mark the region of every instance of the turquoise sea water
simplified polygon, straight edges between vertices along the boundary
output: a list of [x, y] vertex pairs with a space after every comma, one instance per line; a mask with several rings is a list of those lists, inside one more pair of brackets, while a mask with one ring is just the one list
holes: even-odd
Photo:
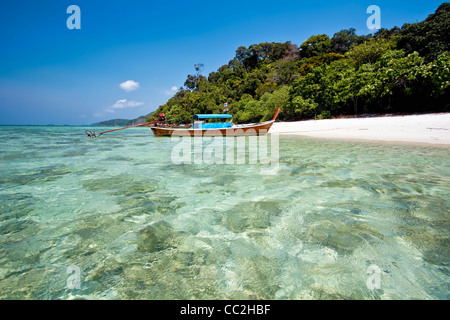
[[450, 148], [320, 140], [296, 137], [279, 137], [279, 163], [277, 175], [261, 175], [262, 164], [174, 164], [171, 153], [177, 141], [151, 136], [148, 129], [139, 128], [121, 131], [96, 139], [86, 138], [82, 127], [0, 127], [0, 299], [362, 299], [449, 299], [450, 225], [449, 212], [450, 190]]

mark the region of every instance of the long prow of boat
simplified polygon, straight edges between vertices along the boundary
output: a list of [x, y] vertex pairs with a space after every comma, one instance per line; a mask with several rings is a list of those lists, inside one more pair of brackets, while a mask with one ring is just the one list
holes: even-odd
[[272, 125], [276, 120], [280, 112], [280, 108], [277, 108], [273, 117], [272, 120], [264, 122], [258, 123], [234, 125], [232, 122], [232, 116], [228, 114], [195, 114], [193, 117], [193, 124], [188, 126], [176, 126], [168, 125], [165, 119], [161, 120], [161, 114], [160, 118], [150, 122], [128, 126], [126, 127], [99, 132], [88, 130], [85, 131], [88, 137], [97, 138], [104, 134], [134, 127], [150, 127], [150, 128], [155, 136], [170, 136], [174, 135], [189, 136], [200, 136], [198, 135], [216, 136], [220, 135], [225, 136], [254, 135], [260, 135], [268, 133]]

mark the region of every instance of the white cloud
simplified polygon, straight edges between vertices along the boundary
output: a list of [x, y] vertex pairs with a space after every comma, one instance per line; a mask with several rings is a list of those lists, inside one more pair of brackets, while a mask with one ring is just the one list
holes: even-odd
[[97, 112], [92, 116], [97, 117], [102, 117], [106, 115], [106, 114], [110, 114], [114, 113], [118, 110], [129, 108], [134, 108], [145, 105], [144, 104], [144, 102], [132, 100], [123, 99], [119, 99], [112, 105], [104, 108], [100, 111]]
[[178, 89], [176, 86], [173, 86], [170, 90], [166, 90], [165, 93], [166, 95], [170, 96], [176, 93]]
[[96, 112], [93, 117], [98, 117], [103, 116], [108, 113], [114, 113], [117, 111], [116, 110], [128, 108], [133, 108], [138, 107], [144, 105], [144, 103], [139, 101], [132, 100], [128, 101], [127, 99], [122, 99], [118, 100], [112, 105], [108, 107], [104, 108], [102, 112]]
[[133, 80], [127, 80], [119, 85], [121, 89], [122, 89], [127, 92], [130, 92], [136, 90], [140, 88], [140, 83]]
[[131, 100], [129, 101], [126, 99], [122, 99], [118, 100], [111, 106], [106, 109], [107, 112], [114, 112], [115, 108], [116, 109], [132, 108], [137, 107], [143, 105], [143, 102]]

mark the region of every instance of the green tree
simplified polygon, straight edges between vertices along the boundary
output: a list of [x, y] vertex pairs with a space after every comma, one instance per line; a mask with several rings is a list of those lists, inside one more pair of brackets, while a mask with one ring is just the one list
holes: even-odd
[[384, 39], [382, 38], [378, 39], [370, 38], [370, 39], [359, 45], [352, 47], [352, 49], [346, 53], [346, 56], [353, 60], [359, 65], [370, 63], [374, 63], [386, 52], [395, 48], [396, 44], [394, 39]]
[[433, 89], [431, 93], [438, 96], [446, 95], [448, 96], [450, 89], [450, 52], [445, 52], [440, 55], [434, 61], [429, 63], [426, 67], [426, 73], [425, 77], [429, 78], [432, 85]]
[[322, 106], [322, 98], [323, 86], [322, 79], [323, 73], [326, 68], [326, 64], [321, 66], [312, 68], [308, 74], [295, 80], [290, 91], [290, 105], [288, 109], [290, 118], [298, 118], [296, 117], [305, 118], [316, 117], [320, 106]]
[[344, 54], [354, 45], [360, 44], [365, 41], [369, 37], [365, 36], [360, 36], [356, 35], [356, 31], [353, 27], [348, 29], [344, 29], [334, 34], [333, 38], [331, 40], [331, 45], [333, 52], [337, 53]]
[[323, 54], [331, 52], [332, 48], [332, 42], [328, 35], [324, 34], [312, 36], [305, 41], [300, 47], [299, 53], [302, 58], [309, 58], [314, 56], [318, 56]]
[[450, 2], [444, 2], [439, 7], [434, 14], [429, 15], [428, 18], [421, 22], [412, 24], [407, 24], [403, 25], [398, 43], [398, 47], [405, 50], [408, 54], [416, 51], [429, 62], [433, 61], [442, 53], [450, 51], [450, 37], [449, 33], [450, 19]]
[[273, 116], [277, 108], [281, 108], [282, 111], [287, 109], [289, 101], [289, 94], [291, 87], [289, 86], [284, 86], [271, 93], [267, 92], [263, 94], [260, 99], [260, 103], [263, 114], [262, 115], [261, 121], [266, 121], [270, 120]]
[[198, 89], [199, 87], [199, 83], [202, 81], [206, 81], [206, 77], [202, 76], [201, 73], [204, 67], [204, 63], [199, 63], [194, 65], [195, 71], [196, 69], [196, 74], [194, 75], [188, 75], [186, 80], [184, 84], [185, 87], [193, 91]]
[[[345, 114], [352, 113], [358, 114], [358, 94], [360, 83], [355, 75], [357, 75], [354, 61], [347, 59], [341, 59], [333, 62], [327, 67], [323, 78], [324, 88], [323, 99], [327, 110], [329, 110], [331, 115]], [[353, 109], [349, 109], [350, 105]]]

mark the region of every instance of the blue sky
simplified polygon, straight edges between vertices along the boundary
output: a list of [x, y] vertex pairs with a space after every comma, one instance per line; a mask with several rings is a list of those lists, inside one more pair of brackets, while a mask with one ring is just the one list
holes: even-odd
[[[203, 75], [207, 75], [232, 59], [238, 47], [263, 42], [290, 42], [299, 45], [312, 35], [325, 33], [331, 36], [342, 29], [355, 28], [360, 35], [372, 33], [365, 24], [370, 15], [365, 12], [371, 4], [381, 7], [381, 26], [387, 28], [422, 21], [444, 1], [344, 1], [291, 1], [199, 0], [185, 1], [171, 0], [153, 1], [56, 0], [20, 1], [1, 0], [0, 5], [0, 125], [11, 124], [35, 125], [58, 124], [88, 124], [116, 118], [132, 119], [151, 112], [164, 103], [174, 94], [173, 89], [183, 85], [187, 75], [195, 72], [193, 64], [204, 63]], [[68, 30], [66, 23], [70, 15], [66, 11], [70, 5], [77, 5], [81, 10], [81, 30]]]

